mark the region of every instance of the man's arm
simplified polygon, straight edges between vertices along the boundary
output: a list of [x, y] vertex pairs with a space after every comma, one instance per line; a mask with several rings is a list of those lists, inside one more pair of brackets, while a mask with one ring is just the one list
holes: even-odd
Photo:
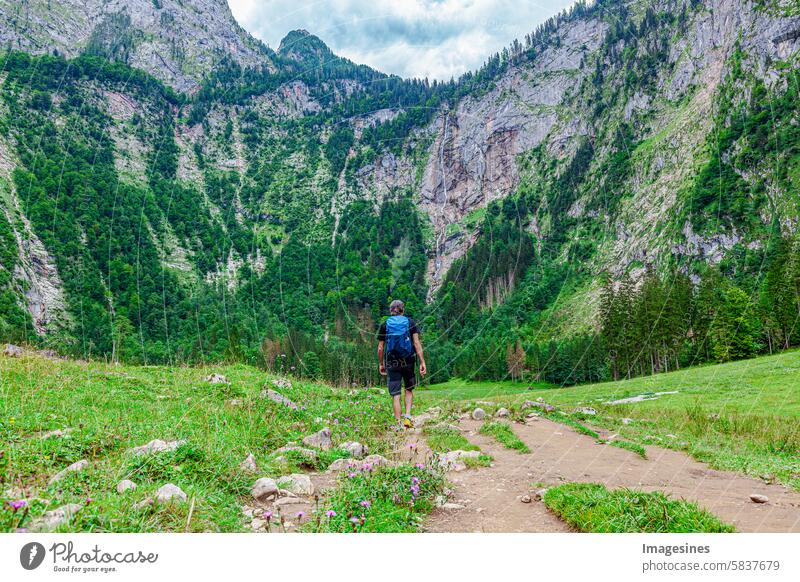
[[384, 356], [384, 341], [379, 339], [378, 344], [378, 348], [377, 350], [379, 362], [379, 370], [381, 375], [386, 375], [386, 370]]
[[[423, 350], [420, 338], [418, 333], [414, 333], [412, 336], [415, 349], [418, 358], [420, 362], [419, 371], [421, 376], [425, 376], [426, 372], [426, 367]], [[382, 347], [379, 347], [379, 351], [382, 351]]]

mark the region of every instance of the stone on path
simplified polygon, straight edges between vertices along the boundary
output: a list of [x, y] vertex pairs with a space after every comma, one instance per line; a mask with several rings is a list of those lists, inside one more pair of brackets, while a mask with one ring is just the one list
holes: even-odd
[[133, 481], [126, 479], [119, 481], [116, 487], [117, 492], [121, 494], [129, 490], [134, 490], [138, 487]]
[[307, 474], [293, 474], [277, 478], [277, 486], [297, 495], [313, 495], [314, 491], [314, 486]]
[[480, 456], [480, 451], [473, 451], [456, 450], [445, 453], [439, 453], [438, 458], [439, 462], [444, 469], [455, 471], [462, 471], [466, 469], [466, 465], [463, 460], [466, 458], [476, 458]]
[[522, 410], [533, 407], [541, 409], [548, 413], [556, 411], [556, 407], [546, 403], [543, 399], [539, 398], [535, 401], [528, 400], [524, 401], [521, 407]]
[[128, 452], [136, 456], [139, 456], [156, 453], [173, 451], [187, 442], [185, 440], [165, 441], [159, 439], [155, 439], [145, 444], [128, 450]]
[[754, 502], [755, 503], [762, 504], [766, 503], [770, 500], [769, 499], [766, 495], [754, 493], [750, 495], [750, 500]]
[[266, 502], [278, 496], [278, 486], [273, 479], [264, 477], [257, 480], [254, 484], [251, 491], [253, 498], [262, 503]]
[[324, 428], [313, 434], [308, 436], [303, 439], [303, 444], [307, 446], [326, 451], [332, 448], [331, 432], [329, 428]]
[[388, 459], [378, 454], [373, 454], [368, 456], [363, 459], [363, 465], [371, 465], [372, 467], [389, 466], [392, 464]]
[[352, 457], [357, 459], [361, 458], [366, 455], [368, 451], [368, 447], [356, 441], [348, 441], [340, 444], [338, 448], [349, 452]]
[[230, 385], [230, 382], [224, 375], [215, 373], [210, 375], [206, 378], [206, 382], [213, 384], [225, 384]]
[[506, 408], [501, 408], [496, 411], [495, 416], [500, 417], [507, 417], [510, 415], [510, 411]]
[[81, 510], [83, 506], [79, 504], [66, 504], [54, 510], [46, 512], [43, 516], [33, 520], [31, 527], [32, 531], [42, 532], [51, 531], [62, 525], [67, 524], [75, 514]]
[[526, 494], [522, 496], [521, 495], [520, 501], [523, 503], [531, 503], [532, 500], [530, 495]]
[[282, 453], [295, 452], [304, 458], [305, 462], [311, 464], [315, 463], [318, 458], [318, 452], [311, 449], [305, 448], [293, 443], [286, 443], [288, 444], [276, 450], [275, 453]]
[[155, 501], [160, 504], [184, 503], [187, 499], [186, 493], [174, 484], [168, 483], [159, 488], [156, 492]]
[[448, 510], [460, 510], [465, 508], [465, 506], [461, 504], [457, 503], [448, 502], [441, 505], [441, 509]]
[[84, 459], [71, 464], [67, 467], [52, 477], [50, 481], [50, 484], [60, 481], [70, 473], [81, 471], [89, 466], [89, 461]]
[[483, 420], [486, 416], [486, 412], [481, 408], [475, 408], [472, 413], [471, 415], [473, 420]]
[[4, 349], [3, 354], [8, 357], [14, 357], [14, 358], [22, 356], [24, 352], [23, 348], [20, 347], [13, 344], [6, 344]]
[[295, 410], [299, 407], [288, 398], [276, 391], [271, 389], [266, 389], [261, 392], [261, 398], [267, 398], [275, 402], [294, 410]]
[[253, 472], [257, 471], [257, 464], [254, 456], [251, 452], [240, 464], [240, 470], [248, 472]]
[[541, 501], [548, 490], [547, 488], [543, 488], [538, 490], [534, 493], [533, 499], [537, 501]]

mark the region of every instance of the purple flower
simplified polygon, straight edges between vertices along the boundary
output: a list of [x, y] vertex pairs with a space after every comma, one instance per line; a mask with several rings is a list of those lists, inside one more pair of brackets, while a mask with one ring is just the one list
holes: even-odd
[[413, 485], [418, 485], [420, 481], [419, 480], [416, 476], [413, 476], [411, 480]]
[[416, 443], [409, 443], [408, 446], [408, 448], [412, 450], [416, 449], [417, 446]]
[[305, 516], [305, 512], [301, 511], [299, 511], [296, 516], [298, 520], [303, 520], [301, 519]]
[[424, 469], [425, 467], [425, 465], [421, 463], [418, 463], [415, 465], [417, 469]]
[[367, 509], [371, 506], [371, 502], [367, 500], [362, 500], [360, 503], [361, 506]]
[[351, 517], [349, 521], [354, 524], [358, 524], [360, 523], [360, 519], [358, 517], [354, 516], [352, 517]]
[[369, 463], [364, 463], [362, 467], [363, 472], [364, 471], [371, 472], [373, 467], [373, 465]]
[[271, 511], [264, 511], [262, 515], [264, 519], [268, 521], [272, 518], [273, 514]]
[[410, 489], [411, 492], [413, 497], [415, 497], [419, 495], [420, 489], [417, 485], [412, 485]]
[[351, 479], [355, 478], [357, 475], [358, 474], [354, 472], [350, 472], [349, 474], [348, 472], [348, 477]]
[[332, 518], [336, 516], [338, 514], [333, 510], [328, 510], [325, 515], [329, 518]]
[[9, 504], [12, 508], [16, 511], [26, 506], [27, 502], [21, 499], [19, 500], [10, 501]]

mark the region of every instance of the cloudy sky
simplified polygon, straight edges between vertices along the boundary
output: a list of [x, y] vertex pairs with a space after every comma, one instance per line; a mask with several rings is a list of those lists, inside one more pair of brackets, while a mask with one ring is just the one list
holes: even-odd
[[288, 30], [305, 29], [321, 38], [335, 53], [385, 72], [408, 77], [426, 77], [445, 80], [480, 66], [489, 55], [499, 50], [515, 38], [521, 38], [542, 22], [571, 4], [572, 0], [229, 0], [233, 14], [245, 29], [275, 50]]

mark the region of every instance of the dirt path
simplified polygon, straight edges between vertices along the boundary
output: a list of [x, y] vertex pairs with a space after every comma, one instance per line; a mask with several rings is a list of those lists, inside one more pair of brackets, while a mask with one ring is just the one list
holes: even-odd
[[[492, 439], [479, 434], [480, 422], [465, 420], [458, 424], [468, 439], [494, 458], [492, 467], [449, 473], [450, 480], [454, 485], [453, 503], [463, 505], [464, 509], [438, 509], [429, 516], [424, 529], [434, 532], [562, 532], [570, 530], [547, 510], [542, 502], [521, 503], [520, 496], [532, 493], [534, 483], [541, 482], [552, 485], [568, 482], [596, 482], [612, 487], [632, 487], [648, 491], [659, 490], [697, 503], [743, 532], [800, 532], [800, 493], [779, 485], [771, 485], [736, 473], [713, 470], [680, 452], [647, 446], [648, 460], [616, 447], [598, 444], [590, 437], [576, 433], [568, 427], [542, 419], [524, 425], [513, 423], [511, 428], [531, 449], [531, 454], [523, 454], [503, 448]], [[753, 492], [769, 496], [768, 504], [755, 504], [748, 498]]]

